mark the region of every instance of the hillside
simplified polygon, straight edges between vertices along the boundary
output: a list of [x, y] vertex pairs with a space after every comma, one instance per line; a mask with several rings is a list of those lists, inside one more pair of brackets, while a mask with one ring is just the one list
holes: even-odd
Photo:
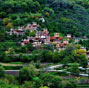
[[85, 88], [83, 87], [89, 88], [89, 35], [89, 0], [0, 0], [0, 88]]
[[[47, 27], [51, 33], [56, 32], [60, 32], [64, 34], [71, 33], [73, 35], [77, 36], [81, 36], [88, 35], [89, 30], [89, 0], [0, 0], [0, 25], [1, 29], [10, 29], [12, 27], [22, 26], [28, 24], [26, 23], [30, 23], [34, 21], [38, 22], [41, 25], [40, 30], [41, 28], [42, 27]], [[44, 23], [43, 23], [38, 19], [42, 17], [44, 18], [46, 22]]]

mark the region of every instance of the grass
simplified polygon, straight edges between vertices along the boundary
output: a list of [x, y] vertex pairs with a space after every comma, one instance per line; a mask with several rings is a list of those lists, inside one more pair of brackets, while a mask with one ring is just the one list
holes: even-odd
[[79, 83], [78, 88], [89, 88], [89, 84], [80, 84]]
[[23, 66], [23, 63], [21, 62], [13, 62], [9, 63], [0, 63], [1, 66]]
[[7, 63], [10, 64], [23, 64], [23, 62], [9, 62], [11, 63]]
[[4, 70], [18, 70], [22, 68], [22, 66], [2, 66], [6, 69]]

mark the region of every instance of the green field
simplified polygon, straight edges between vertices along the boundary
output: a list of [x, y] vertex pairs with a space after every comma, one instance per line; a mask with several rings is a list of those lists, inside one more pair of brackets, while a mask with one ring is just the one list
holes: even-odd
[[77, 86], [79, 87], [77, 88], [89, 88], [89, 84], [82, 84], [84, 85], [81, 84]]

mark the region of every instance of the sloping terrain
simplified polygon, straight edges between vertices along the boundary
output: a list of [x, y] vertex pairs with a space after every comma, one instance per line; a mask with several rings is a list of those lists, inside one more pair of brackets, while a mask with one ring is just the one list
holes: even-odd
[[[71, 33], [71, 34], [79, 37], [80, 36], [88, 35], [89, 31], [89, 0], [0, 0], [0, 25], [1, 29], [10, 29], [11, 27], [15, 27], [22, 26], [26, 24], [34, 21], [38, 22], [41, 26], [40, 30], [42, 27], [46, 27], [48, 28], [50, 32], [60, 32], [64, 34]], [[39, 20], [39, 17], [44, 17], [46, 21], [45, 23], [41, 23]]]

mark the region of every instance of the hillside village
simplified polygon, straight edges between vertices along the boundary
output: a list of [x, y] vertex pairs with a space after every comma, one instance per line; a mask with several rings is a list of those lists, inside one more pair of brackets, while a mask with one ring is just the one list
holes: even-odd
[[54, 36], [50, 36], [50, 34], [48, 30], [46, 29], [48, 28], [43, 28], [41, 32], [39, 29], [39, 25], [37, 24], [36, 23], [36, 22], [31, 23], [33, 24], [29, 24], [25, 27], [20, 27], [17, 29], [15, 29], [11, 28], [9, 33], [8, 31], [9, 36], [10, 35], [13, 35], [14, 34], [18, 37], [22, 35], [24, 35], [24, 34], [27, 30], [31, 32], [35, 31], [33, 32], [35, 32], [35, 36], [33, 37], [29, 36], [28, 35], [26, 39], [22, 39], [20, 42], [21, 45], [25, 45], [31, 43], [33, 43], [31, 44], [35, 47], [39, 47], [40, 45], [40, 47], [45, 44], [51, 44], [55, 45], [55, 49], [56, 48], [59, 50], [63, 49], [63, 47], [64, 49], [66, 45], [69, 44], [69, 40], [72, 38], [71, 34], [67, 34], [66, 38], [64, 40], [62, 37], [61, 38], [59, 33], [54, 33]]
[[0, 88], [89, 88], [89, 0], [0, 0]]
[[[64, 39], [62, 36], [61, 38], [60, 33], [54, 33], [53, 36], [50, 36], [50, 34], [47, 28], [43, 28], [42, 30], [39, 30], [40, 25], [35, 22], [31, 23], [33, 24], [27, 24], [26, 27], [19, 27], [16, 29], [11, 28], [9, 32], [6, 33], [10, 36], [13, 35], [17, 35], [15, 36], [19, 37], [25, 34], [26, 31], [34, 32], [35, 33], [34, 36], [26, 36], [27, 38], [20, 40], [19, 43], [22, 47], [23, 46], [31, 43], [33, 46], [34, 47], [38, 49], [42, 49], [43, 45], [53, 45], [54, 49], [55, 52], [55, 50], [59, 51], [64, 50], [68, 44], [71, 44], [72, 42], [70, 43], [71, 38], [73, 40], [73, 43], [78, 43], [79, 41], [79, 39], [77, 38], [72, 37], [72, 35], [71, 34], [67, 34]], [[86, 51], [86, 54], [89, 59], [89, 51], [86, 50], [86, 47], [82, 47], [80, 48]]]
[[[36, 73], [38, 70], [43, 73], [47, 73], [51, 72], [61, 74], [63, 78], [63, 80], [73, 78], [73, 80], [76, 76], [77, 80], [76, 83], [89, 83], [89, 79], [87, 79], [89, 70], [88, 66], [89, 66], [88, 60], [89, 58], [89, 51], [84, 47], [79, 44], [78, 44], [80, 40], [79, 38], [76, 38], [70, 34], [68, 34], [65, 36], [63, 36], [59, 33], [58, 32], [54, 33], [51, 35], [47, 28], [42, 28], [40, 31], [40, 25], [35, 22], [31, 23], [33, 24], [28, 24], [25, 26], [16, 28], [12, 28], [6, 31], [6, 35], [10, 37], [11, 37], [11, 41], [9, 38], [10, 43], [13, 42], [16, 44], [15, 47], [10, 48], [6, 49], [5, 54], [2, 54], [2, 58], [4, 55], [4, 57], [2, 60], [3, 63], [5, 59], [5, 62], [18, 63], [20, 60], [20, 63], [25, 63], [23, 64], [17, 64], [1, 63], [1, 65], [5, 67], [10, 66], [13, 68], [13, 67], [17, 67], [12, 70], [5, 70], [5, 73], [11, 75], [18, 76], [19, 74], [19, 79], [21, 74], [25, 75], [26, 74], [22, 72], [22, 73], [20, 72], [25, 66], [28, 67], [28, 69], [32, 70], [35, 68], [29, 68], [29, 63], [37, 65]], [[47, 49], [44, 48], [44, 45], [48, 45], [48, 47], [53, 47], [53, 50]], [[40, 66], [44, 66], [43, 67], [39, 67], [39, 63], [38, 61], [40, 61]], [[82, 82], [80, 77], [82, 77], [84, 81]], [[14, 39], [20, 39], [15, 41], [14, 40]], [[37, 51], [36, 53], [32, 53], [35, 51]], [[50, 63], [53, 63], [53, 65], [50, 65]], [[21, 79], [22, 81], [23, 76], [22, 75]], [[25, 69], [24, 72], [27, 72]], [[61, 59], [63, 59], [62, 61], [61, 63]], [[21, 70], [19, 70], [20, 68], [21, 66]], [[12, 37], [13, 35], [14, 37], [14, 38]], [[72, 69], [69, 68], [72, 67]], [[8, 68], [7, 68], [5, 69], [10, 69]], [[24, 36], [26, 37], [21, 37]], [[26, 77], [27, 79], [27, 74]], [[77, 64], [76, 62], [77, 60]], [[37, 61], [38, 63], [36, 63]], [[32, 46], [29, 46], [30, 45]], [[33, 49], [30, 49], [31, 48]], [[32, 60], [32, 63], [31, 62]], [[40, 73], [39, 74], [40, 76]]]

